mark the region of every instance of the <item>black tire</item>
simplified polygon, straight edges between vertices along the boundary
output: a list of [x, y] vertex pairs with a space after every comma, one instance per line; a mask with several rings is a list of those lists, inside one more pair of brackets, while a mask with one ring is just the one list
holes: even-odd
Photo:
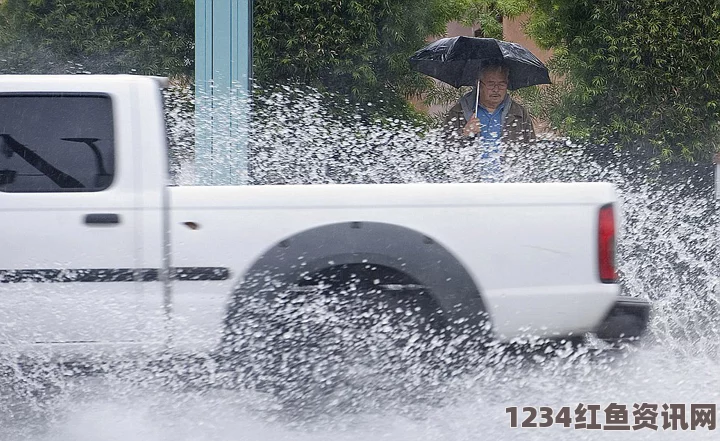
[[341, 387], [361, 390], [369, 386], [397, 388], [406, 375], [433, 377], [446, 375], [450, 367], [479, 354], [478, 340], [462, 337], [462, 331], [447, 322], [431, 293], [409, 276], [390, 268], [368, 264], [352, 264], [332, 267], [307, 275], [295, 283], [278, 290], [272, 298], [249, 303], [231, 344], [234, 365], [241, 372], [242, 381], [255, 387], [280, 394], [284, 398], [305, 403], [313, 397], [321, 397]]

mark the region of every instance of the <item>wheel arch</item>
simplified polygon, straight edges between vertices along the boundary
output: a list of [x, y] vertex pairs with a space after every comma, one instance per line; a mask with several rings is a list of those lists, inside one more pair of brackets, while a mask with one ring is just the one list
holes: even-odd
[[253, 295], [272, 299], [279, 286], [295, 283], [304, 275], [323, 270], [329, 267], [346, 264], [382, 265], [406, 274], [428, 288], [432, 296], [443, 311], [443, 315], [453, 323], [472, 326], [487, 323], [487, 312], [479, 286], [465, 267], [447, 248], [432, 238], [413, 229], [389, 223], [360, 221], [328, 224], [302, 231], [280, 241], [265, 251], [242, 276], [234, 290], [228, 316], [231, 325], [234, 321], [232, 311], [236, 311]]

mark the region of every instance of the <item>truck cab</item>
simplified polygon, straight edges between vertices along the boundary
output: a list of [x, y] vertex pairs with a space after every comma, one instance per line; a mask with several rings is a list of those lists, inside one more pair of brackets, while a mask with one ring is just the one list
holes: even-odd
[[[0, 334], [5, 342], [14, 345], [80, 345], [108, 342], [163, 343], [163, 284], [158, 279], [163, 262], [162, 216], [167, 175], [167, 162], [160, 146], [165, 144], [161, 92], [157, 83], [131, 78], [116, 81], [90, 76], [75, 79], [68, 77], [10, 77], [3, 78], [0, 102], [0, 190], [4, 251], [0, 258], [0, 288], [3, 298], [0, 310]], [[142, 95], [142, 106], [131, 103]]]

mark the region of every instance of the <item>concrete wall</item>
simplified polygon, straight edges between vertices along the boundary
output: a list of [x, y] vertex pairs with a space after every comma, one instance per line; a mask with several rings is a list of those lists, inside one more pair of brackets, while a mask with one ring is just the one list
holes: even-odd
[[505, 18], [503, 21], [503, 37], [505, 40], [521, 44], [529, 50], [542, 61], [546, 63], [552, 55], [551, 51], [540, 49], [535, 42], [526, 35], [523, 30], [524, 24], [528, 19], [527, 14], [514, 19]]

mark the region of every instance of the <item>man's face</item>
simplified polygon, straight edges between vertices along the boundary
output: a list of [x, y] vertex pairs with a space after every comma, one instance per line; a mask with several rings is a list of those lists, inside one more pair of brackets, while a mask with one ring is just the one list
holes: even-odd
[[508, 82], [508, 78], [499, 70], [495, 71], [486, 71], [481, 77], [480, 81], [479, 99], [481, 104], [486, 107], [495, 108], [500, 105], [505, 98], [507, 92]]

